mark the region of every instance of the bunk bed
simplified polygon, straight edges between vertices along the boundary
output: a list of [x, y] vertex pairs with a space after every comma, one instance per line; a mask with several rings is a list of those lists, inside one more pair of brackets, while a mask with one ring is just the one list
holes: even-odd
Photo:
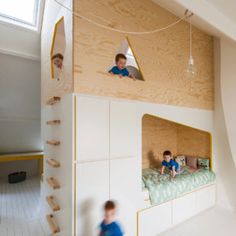
[[156, 168], [148, 168], [143, 170], [142, 173], [144, 200], [148, 202], [147, 191], [148, 191], [150, 199], [150, 204], [155, 205], [160, 204], [179, 197], [188, 192], [190, 192], [202, 186], [206, 185], [215, 181], [215, 173], [210, 170], [204, 168], [200, 168], [195, 170], [187, 166], [185, 166], [180, 174], [176, 175], [173, 179], [169, 173], [160, 174], [160, 169]]

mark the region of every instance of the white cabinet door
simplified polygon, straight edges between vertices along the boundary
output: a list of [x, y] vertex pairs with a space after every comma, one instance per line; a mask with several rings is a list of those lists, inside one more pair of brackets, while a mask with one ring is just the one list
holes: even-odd
[[138, 214], [138, 228], [139, 236], [155, 236], [171, 227], [172, 224], [171, 219], [171, 202], [169, 202], [144, 210]]
[[111, 158], [124, 157], [137, 156], [137, 124], [136, 105], [134, 102], [118, 101], [111, 101], [110, 106], [110, 148]]
[[77, 96], [76, 99], [76, 140], [77, 160], [82, 162], [108, 159], [109, 157], [109, 101], [105, 99], [93, 98]]
[[76, 211], [77, 236], [97, 236], [98, 227], [103, 218], [103, 210], [102, 212], [103, 204], [108, 200], [109, 194], [109, 165], [108, 161], [100, 161], [98, 162], [94, 162], [79, 164], [77, 165], [76, 182], [76, 192], [77, 198]]
[[192, 193], [186, 194], [186, 195], [177, 199], [175, 199], [172, 201], [173, 207], [173, 223], [174, 225], [182, 222], [188, 219], [196, 214], [196, 193], [194, 192]]
[[205, 210], [209, 208], [214, 206], [216, 201], [216, 186], [215, 184], [201, 189], [196, 193], [196, 205], [197, 213], [201, 213], [200, 212]]
[[136, 201], [142, 197], [139, 197], [141, 186], [141, 176], [139, 176], [139, 164], [137, 158], [132, 157], [134, 158], [130, 158], [111, 160], [110, 178], [110, 183], [111, 199], [114, 199], [118, 204], [118, 219], [121, 224], [126, 236], [131, 236], [136, 235], [136, 215], [138, 202]]

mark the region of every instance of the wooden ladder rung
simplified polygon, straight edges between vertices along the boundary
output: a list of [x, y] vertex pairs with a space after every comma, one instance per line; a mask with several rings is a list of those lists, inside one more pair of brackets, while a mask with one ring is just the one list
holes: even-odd
[[56, 103], [60, 102], [61, 98], [57, 96], [53, 96], [53, 97], [49, 99], [46, 103], [48, 105], [54, 105]]
[[60, 145], [60, 141], [54, 140], [49, 140], [45, 142], [49, 145], [58, 146]]
[[51, 230], [53, 234], [59, 233], [60, 231], [60, 229], [58, 225], [56, 224], [54, 216], [51, 214], [46, 216], [47, 220], [48, 223]]
[[60, 167], [60, 162], [54, 159], [47, 159], [46, 162], [52, 167], [56, 168]]
[[55, 212], [55, 211], [59, 211], [60, 209], [60, 208], [59, 204], [58, 204], [53, 196], [47, 196], [46, 198], [47, 202], [51, 209]]
[[50, 177], [46, 179], [48, 180], [47, 181], [50, 186], [54, 189], [59, 189], [60, 188], [60, 184], [59, 183], [55, 178], [51, 177]]
[[62, 122], [59, 120], [49, 120], [51, 121], [47, 121], [46, 124], [49, 125], [58, 125]]

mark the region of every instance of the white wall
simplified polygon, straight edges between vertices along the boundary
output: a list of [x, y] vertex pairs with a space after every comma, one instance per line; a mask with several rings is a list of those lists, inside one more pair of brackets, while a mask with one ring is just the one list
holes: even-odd
[[236, 165], [236, 111], [236, 107], [235, 103], [236, 99], [236, 91], [235, 93], [236, 85], [236, 65], [235, 67], [236, 59], [236, 43], [223, 37], [221, 40], [221, 89], [223, 109], [225, 117], [227, 131], [229, 139], [229, 143], [231, 150], [233, 159]]
[[40, 34], [36, 32], [20, 28], [20, 27], [15, 26], [0, 22], [0, 32], [1, 36], [0, 45], [0, 52], [2, 53], [6, 53], [14, 55], [18, 55], [40, 61]]
[[214, 152], [218, 155], [213, 164], [214, 164], [217, 176], [218, 188], [218, 204], [229, 209], [234, 210], [236, 209], [236, 191], [235, 186], [236, 174], [235, 163], [236, 157], [235, 148], [236, 134], [235, 130], [236, 126], [235, 122], [236, 118], [235, 100], [236, 96], [235, 92], [236, 84], [235, 76], [236, 72], [235, 62], [236, 56], [236, 44], [224, 39], [223, 40], [215, 39], [214, 47], [215, 51], [215, 101], [214, 124]]
[[40, 64], [39, 62], [15, 56], [0, 54], [0, 63], [1, 67], [0, 74], [0, 148], [0, 154], [4, 153], [8, 153], [36, 151], [42, 151], [42, 146], [40, 132]]

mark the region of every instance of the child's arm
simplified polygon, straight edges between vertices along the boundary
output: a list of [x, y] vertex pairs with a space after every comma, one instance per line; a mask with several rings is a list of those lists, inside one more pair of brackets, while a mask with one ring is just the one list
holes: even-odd
[[176, 166], [172, 166], [172, 172], [171, 173], [173, 178], [174, 178], [176, 174], [175, 167]]
[[160, 173], [162, 176], [163, 172], [164, 174], [165, 166], [162, 166]]
[[109, 73], [114, 75], [115, 73], [115, 67], [114, 66], [108, 71]]
[[135, 81], [136, 81], [135, 75], [134, 77], [132, 74], [131, 74], [128, 76]]

